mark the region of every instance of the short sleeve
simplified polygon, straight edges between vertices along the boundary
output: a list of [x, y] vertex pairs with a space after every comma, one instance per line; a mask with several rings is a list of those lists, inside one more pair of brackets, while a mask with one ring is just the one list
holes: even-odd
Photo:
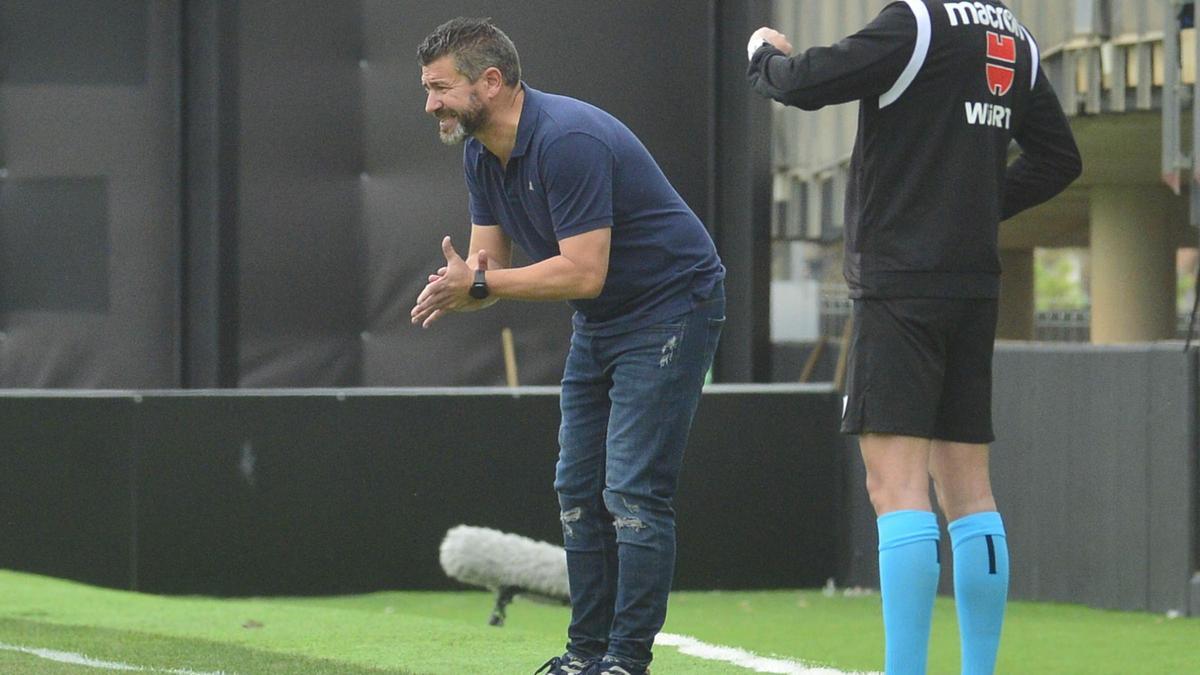
[[542, 175], [556, 238], [560, 240], [592, 230], [611, 226], [613, 219], [613, 183], [614, 157], [609, 147], [598, 139], [585, 133], [573, 132], [555, 140], [542, 155]]
[[472, 224], [479, 225], [495, 225], [499, 222], [494, 216], [488, 202], [485, 190], [479, 185], [478, 170], [478, 153], [473, 153], [469, 144], [464, 144], [464, 174], [469, 196], [469, 208]]

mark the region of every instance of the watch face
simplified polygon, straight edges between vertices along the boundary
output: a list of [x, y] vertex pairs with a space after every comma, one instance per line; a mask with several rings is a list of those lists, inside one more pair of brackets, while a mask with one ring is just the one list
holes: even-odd
[[485, 277], [484, 270], [480, 269], [475, 272], [473, 284], [469, 287], [469, 296], [475, 299], [484, 299], [488, 297], [489, 291]]

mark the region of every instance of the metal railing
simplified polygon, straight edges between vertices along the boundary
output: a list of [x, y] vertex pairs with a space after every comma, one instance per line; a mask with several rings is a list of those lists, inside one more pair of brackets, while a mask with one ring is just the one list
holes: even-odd
[[[1067, 342], [1090, 342], [1090, 309], [1079, 309], [1077, 310], [1052, 310], [1035, 313], [1035, 340], [1040, 341]], [[1177, 313], [1175, 335], [1176, 339], [1186, 339], [1191, 318], [1190, 312]]]
[[[1072, 342], [1083, 343], [1090, 342], [1090, 309], [1047, 310], [1035, 312], [1033, 341], [1050, 342]], [[833, 339], [841, 337], [852, 310], [852, 302], [846, 295], [844, 289], [840, 290], [832, 286], [829, 290], [822, 288], [820, 307], [819, 329], [821, 337]], [[1189, 312], [1177, 314], [1175, 339], [1186, 339], [1191, 317]]]
[[[1162, 178], [1176, 195], [1181, 195], [1185, 187], [1189, 187], [1190, 205], [1190, 220], [1193, 225], [1200, 225], [1200, 189], [1195, 189], [1200, 179], [1195, 159], [1195, 149], [1200, 148], [1200, 105], [1193, 104], [1200, 99], [1200, 78], [1196, 78], [1196, 65], [1200, 58], [1200, 41], [1196, 40], [1195, 21], [1195, 6], [1193, 0], [1161, 0], [1166, 14], [1163, 39], [1162, 134]], [[1185, 141], [1185, 109], [1191, 107], [1191, 143]]]
[[1063, 342], [1090, 342], [1090, 310], [1081, 309], [1079, 310], [1054, 310], [1035, 312], [1033, 340], [1038, 341]]

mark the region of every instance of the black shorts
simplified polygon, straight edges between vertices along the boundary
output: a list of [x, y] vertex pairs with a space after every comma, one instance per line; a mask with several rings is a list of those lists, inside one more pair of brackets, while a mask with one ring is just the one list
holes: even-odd
[[991, 417], [992, 365], [998, 305], [995, 299], [905, 299], [856, 299], [853, 304], [853, 335], [849, 353], [846, 396], [841, 431], [848, 434], [881, 433], [986, 445], [994, 440]]

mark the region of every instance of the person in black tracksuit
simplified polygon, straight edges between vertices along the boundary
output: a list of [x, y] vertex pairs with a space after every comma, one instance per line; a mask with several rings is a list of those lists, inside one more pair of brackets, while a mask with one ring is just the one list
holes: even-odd
[[[758, 29], [750, 38], [748, 79], [755, 92], [806, 111], [859, 100], [859, 130], [851, 161], [845, 216], [845, 275], [854, 303], [848, 382], [842, 431], [859, 437], [871, 500], [878, 517], [880, 574], [886, 642], [886, 673], [924, 673], [932, 608], [940, 571], [937, 549], [940, 532], [928, 494], [929, 478], [934, 480], [938, 504], [949, 522], [964, 673], [992, 673], [995, 665], [1008, 585], [1006, 534], [991, 491], [987, 445], [994, 440], [991, 421], [991, 366], [1000, 282], [998, 223], [1059, 193], [1081, 174], [1081, 159], [1060, 103], [1040, 66], [1038, 44], [1013, 13], [998, 1], [905, 0], [889, 4], [867, 27], [831, 46], [813, 48], [792, 57], [787, 37], [769, 28]], [[1007, 157], [1013, 140], [1022, 152], [1012, 164]]]

